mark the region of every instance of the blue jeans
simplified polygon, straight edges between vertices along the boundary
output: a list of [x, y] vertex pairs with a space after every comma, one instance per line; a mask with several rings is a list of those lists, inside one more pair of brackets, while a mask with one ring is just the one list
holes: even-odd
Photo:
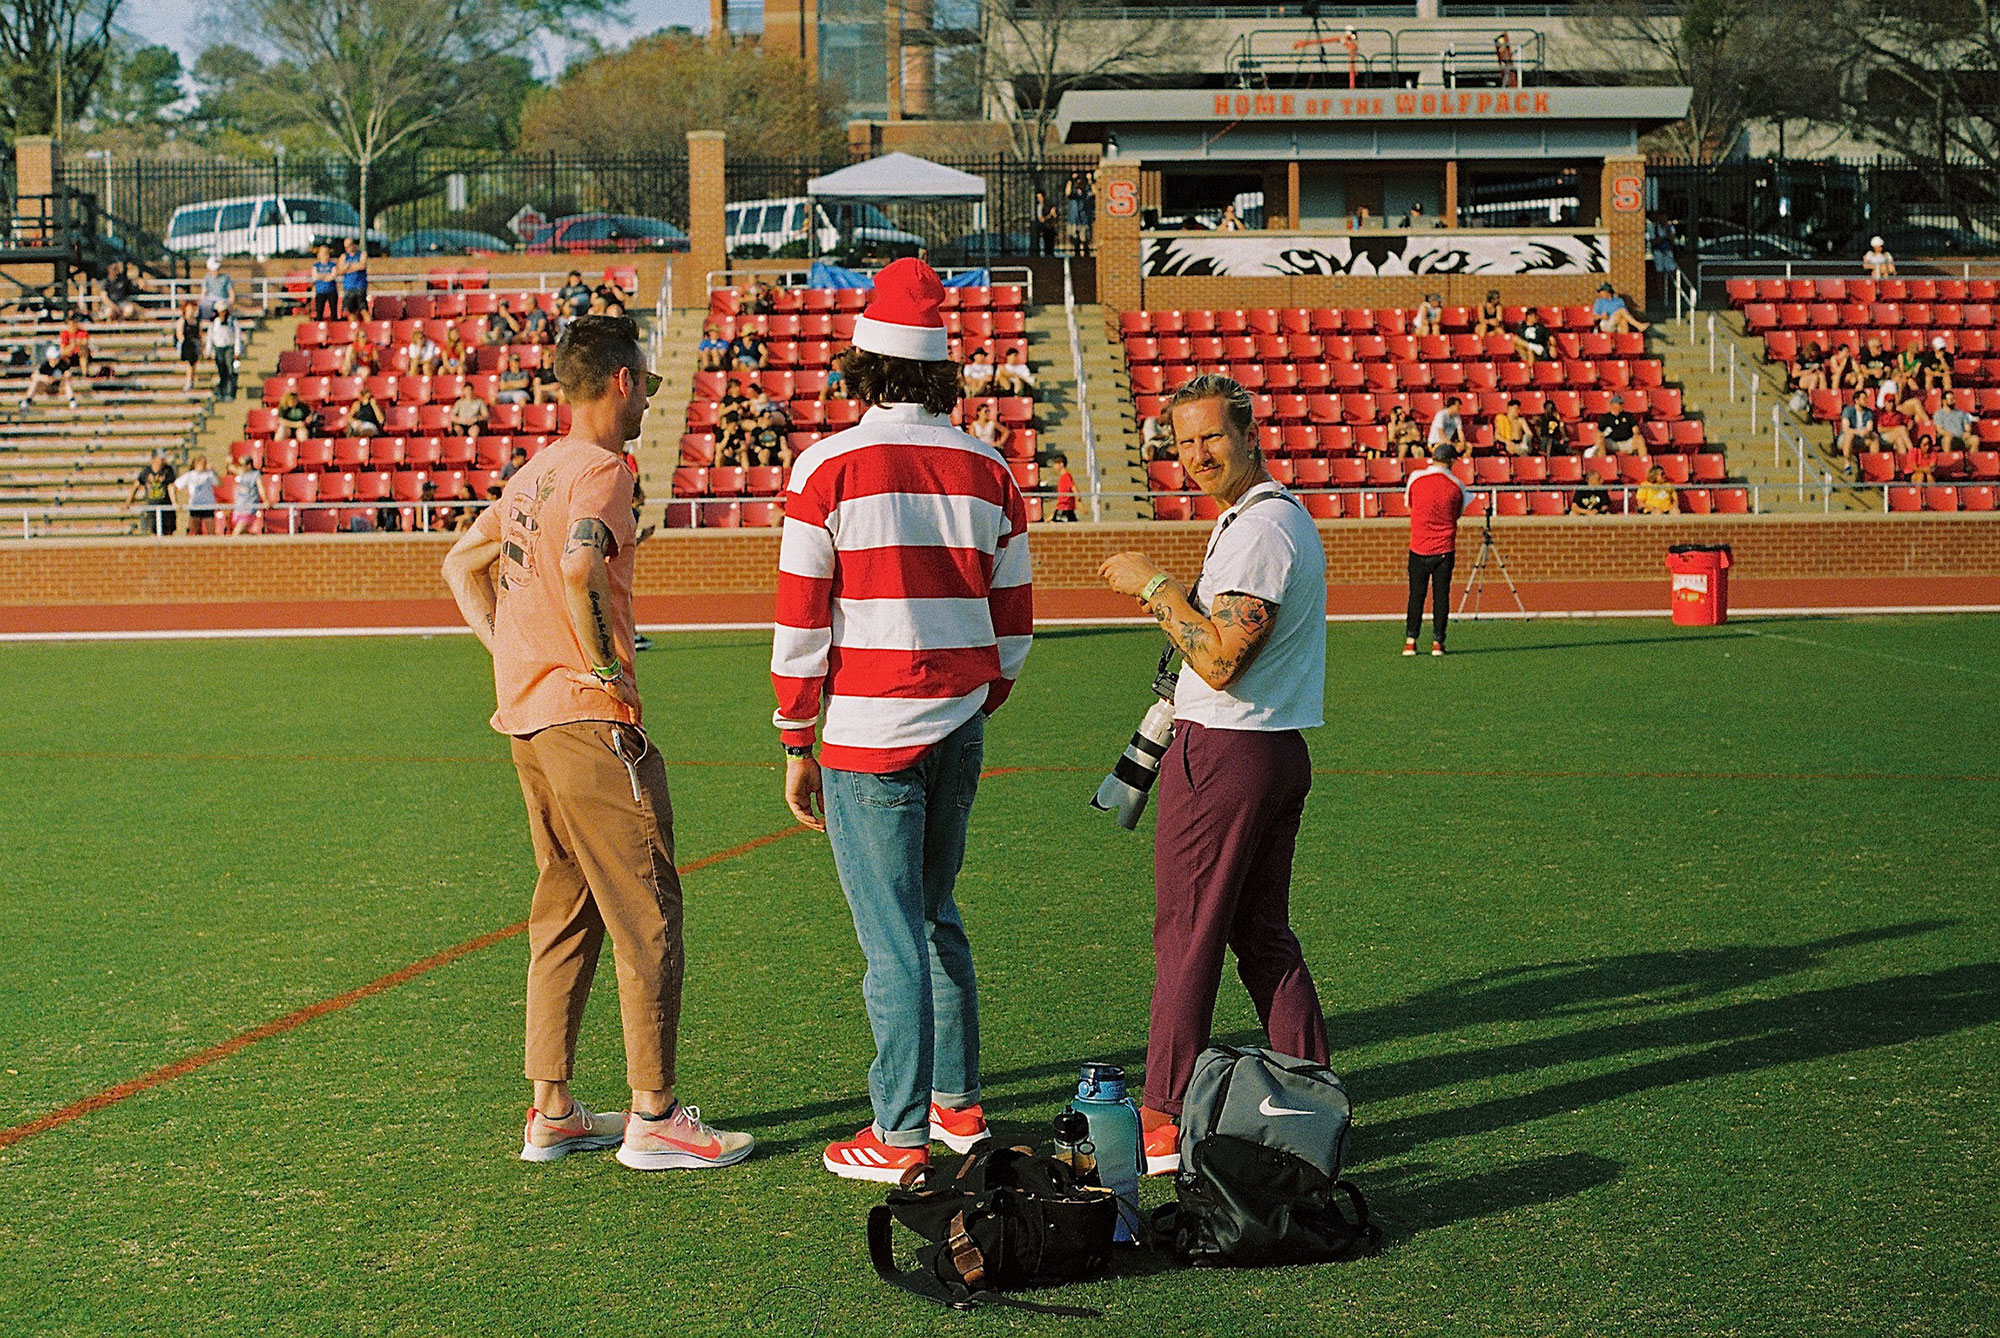
[[823, 804], [836, 865], [867, 963], [862, 992], [877, 1050], [868, 1076], [876, 1137], [889, 1146], [916, 1147], [929, 1143], [929, 1103], [955, 1109], [979, 1103], [977, 992], [971, 953], [951, 891], [963, 861], [967, 827], [983, 761], [983, 715], [974, 715], [909, 769], [883, 774], [824, 769]]

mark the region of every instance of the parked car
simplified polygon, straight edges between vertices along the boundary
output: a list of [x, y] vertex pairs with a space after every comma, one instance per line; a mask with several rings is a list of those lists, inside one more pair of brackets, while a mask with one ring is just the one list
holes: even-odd
[[494, 254], [512, 251], [513, 244], [502, 238], [484, 232], [456, 229], [423, 229], [402, 236], [389, 244], [386, 254], [393, 256], [424, 256], [454, 254]]
[[879, 206], [863, 203], [817, 204], [814, 208], [816, 224], [812, 238], [807, 235], [806, 212], [809, 202], [805, 196], [731, 203], [725, 209], [726, 248], [730, 254], [750, 257], [773, 256], [792, 247], [791, 256], [809, 257], [834, 253], [845, 241], [851, 250], [867, 252], [913, 254], [927, 244], [922, 237], [897, 228]]
[[[320, 196], [269, 194], [200, 202], [182, 206], [170, 216], [164, 245], [177, 253], [264, 258], [282, 255], [308, 255], [322, 242], [337, 248], [348, 239], [361, 236], [360, 218], [354, 206], [343, 200]], [[387, 242], [387, 236], [379, 230], [370, 229], [367, 235], [371, 247]]]
[[1856, 259], [1870, 247], [1872, 236], [1883, 236], [1887, 250], [1897, 257], [1960, 255], [1990, 255], [2000, 251], [2000, 244], [1961, 228], [1922, 224], [1899, 224], [1876, 229], [1862, 229], [1851, 235], [1841, 249], [1838, 259]]
[[1762, 261], [1807, 259], [1813, 257], [1814, 251], [1804, 243], [1768, 234], [1737, 231], [1720, 235], [1702, 237], [1699, 254], [1706, 259], [1724, 261], [1733, 259]]
[[689, 246], [688, 234], [670, 222], [648, 217], [603, 213], [583, 213], [559, 219], [537, 231], [522, 249], [537, 254], [561, 253], [566, 254], [644, 250], [687, 251]]

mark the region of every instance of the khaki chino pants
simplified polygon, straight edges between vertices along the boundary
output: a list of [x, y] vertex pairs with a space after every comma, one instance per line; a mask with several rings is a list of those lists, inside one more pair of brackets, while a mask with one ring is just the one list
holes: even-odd
[[663, 762], [640, 728], [607, 722], [575, 722], [512, 739], [512, 754], [522, 785], [539, 875], [528, 920], [530, 955], [526, 1002], [526, 1078], [542, 1082], [571, 1079], [578, 1032], [606, 933], [613, 944], [629, 1084], [636, 1091], [671, 1089], [684, 969], [682, 889], [674, 867], [672, 814]]

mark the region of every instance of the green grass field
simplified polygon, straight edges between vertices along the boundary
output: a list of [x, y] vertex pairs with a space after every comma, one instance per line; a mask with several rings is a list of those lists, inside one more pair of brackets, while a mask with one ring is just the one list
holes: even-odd
[[[1254, 1273], [1173, 1271], [1147, 1258], [1060, 1297], [1106, 1308], [1096, 1332], [1161, 1334], [1965, 1334], [2000, 1329], [1995, 1203], [2000, 1191], [2000, 927], [1994, 842], [2000, 759], [2000, 618], [1751, 621], [1695, 631], [1646, 620], [1465, 625], [1448, 660], [1400, 660], [1387, 624], [1331, 627], [1328, 706], [1293, 898], [1357, 1114], [1352, 1170], [1388, 1229], [1383, 1253], [1348, 1265]], [[963, 1319], [882, 1286], [868, 1270], [861, 1224], [879, 1189], [826, 1176], [818, 1147], [867, 1120], [860, 958], [823, 840], [796, 833], [691, 874], [682, 1096], [761, 1140], [755, 1159], [725, 1173], [633, 1174], [603, 1153], [539, 1167], [518, 1162], [523, 940], [511, 938], [0, 1152], [0, 1329], [20, 1334], [907, 1334], [1085, 1325], [994, 1311]], [[534, 874], [514, 775], [485, 720], [492, 688], [478, 645], [462, 637], [0, 647], [0, 1127], [15, 1126], [523, 917]], [[1150, 823], [1128, 835], [1083, 803], [1143, 709], [1155, 635], [1075, 628], [1045, 634], [989, 739], [985, 781], [960, 896], [982, 972], [988, 1107], [1003, 1135], [1042, 1140], [1081, 1059], [1139, 1060], [1150, 984]], [[683, 863], [783, 829], [762, 635], [673, 635], [641, 662], [651, 727], [669, 763]], [[586, 1027], [578, 1094], [602, 1106], [624, 1101], [614, 985], [607, 960]], [[1248, 1039], [1255, 1018], [1230, 977], [1217, 1032]]]

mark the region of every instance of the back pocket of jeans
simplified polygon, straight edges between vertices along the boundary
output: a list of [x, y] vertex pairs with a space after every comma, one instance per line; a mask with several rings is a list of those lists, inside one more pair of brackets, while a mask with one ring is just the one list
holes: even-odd
[[853, 796], [857, 803], [871, 808], [892, 809], [905, 807], [919, 800], [921, 793], [921, 784], [910, 771], [881, 774], [858, 772], [850, 773]]

